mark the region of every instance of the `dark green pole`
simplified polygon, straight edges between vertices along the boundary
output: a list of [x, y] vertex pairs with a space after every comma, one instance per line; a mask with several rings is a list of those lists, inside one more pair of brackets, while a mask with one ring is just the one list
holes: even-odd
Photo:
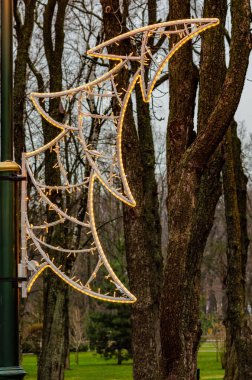
[[17, 379], [23, 379], [25, 372], [19, 365], [19, 336], [18, 313], [18, 300], [17, 263], [17, 243], [16, 228], [17, 224], [16, 193], [16, 183], [15, 179], [20, 167], [13, 160], [13, 48], [12, 44], [13, 30], [13, 0], [1, 0], [1, 151], [0, 174], [0, 379], [12, 380]]

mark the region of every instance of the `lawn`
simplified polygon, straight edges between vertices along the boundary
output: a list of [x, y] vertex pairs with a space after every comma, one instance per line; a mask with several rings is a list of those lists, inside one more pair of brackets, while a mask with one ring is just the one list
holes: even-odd
[[[89, 352], [87, 353], [81, 353], [79, 359], [79, 365], [77, 366], [74, 362], [74, 356], [71, 354], [71, 369], [65, 372], [65, 379], [74, 380], [132, 380], [132, 361], [125, 362], [119, 367], [114, 360], [105, 360], [98, 355]], [[214, 344], [209, 343], [203, 343], [200, 350], [198, 360], [198, 366], [200, 369], [200, 379], [205, 380], [223, 379], [223, 372], [221, 369], [220, 362], [216, 362], [216, 353]], [[23, 362], [23, 366], [27, 373], [26, 380], [36, 380], [36, 358], [32, 355], [24, 355]]]
[[200, 368], [200, 379], [205, 380], [223, 379], [224, 375], [224, 371], [221, 368], [221, 362], [216, 360], [216, 347], [213, 343], [209, 343], [207, 342], [202, 344], [198, 355], [198, 368]]
[[[65, 379], [74, 380], [97, 380], [101, 379], [106, 380], [132, 380], [132, 361], [124, 362], [120, 367], [116, 364], [115, 360], [105, 360], [98, 355], [89, 352], [87, 353], [81, 353], [79, 356], [79, 365], [77, 366], [74, 362], [74, 356], [75, 355], [71, 354], [70, 361], [71, 365], [71, 369], [65, 371]], [[36, 380], [36, 358], [32, 355], [24, 355], [23, 366], [27, 373], [25, 380]]]

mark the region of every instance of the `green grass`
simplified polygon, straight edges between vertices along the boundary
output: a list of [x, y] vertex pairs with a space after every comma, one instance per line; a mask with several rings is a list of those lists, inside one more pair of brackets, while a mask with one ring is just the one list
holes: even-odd
[[[132, 380], [132, 360], [123, 363], [119, 367], [114, 359], [109, 360], [105, 360], [98, 355], [88, 352], [86, 353], [80, 353], [79, 358], [79, 365], [77, 366], [74, 361], [74, 354], [71, 354], [70, 361], [70, 365], [72, 369], [65, 371], [65, 379], [74, 380], [98, 380], [102, 378], [104, 380]], [[23, 366], [27, 373], [25, 380], [36, 380], [36, 359], [34, 355], [24, 355], [23, 360]]]
[[[132, 380], [132, 361], [125, 362], [120, 366], [117, 365], [115, 360], [105, 360], [98, 355], [89, 352], [79, 354], [79, 365], [77, 366], [74, 362], [74, 356], [72, 353], [70, 359], [71, 365], [71, 369], [65, 372], [65, 379], [72, 380], [98, 380], [102, 378], [104, 380]], [[205, 380], [223, 379], [224, 372], [221, 368], [220, 361], [216, 361], [215, 345], [211, 343], [203, 343], [200, 350], [198, 358], [198, 366], [200, 369], [200, 379]], [[33, 355], [24, 355], [23, 360], [23, 366], [27, 373], [26, 380], [36, 380], [36, 357]]]
[[224, 371], [221, 369], [221, 365], [220, 360], [218, 362], [216, 359], [216, 346], [212, 343], [206, 342], [201, 345], [200, 350], [198, 356], [198, 368], [200, 368], [200, 379], [205, 380], [223, 379], [224, 375]]

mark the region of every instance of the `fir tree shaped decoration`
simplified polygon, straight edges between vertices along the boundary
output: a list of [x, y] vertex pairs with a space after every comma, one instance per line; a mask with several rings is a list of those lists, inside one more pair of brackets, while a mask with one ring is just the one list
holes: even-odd
[[[101, 44], [87, 52], [93, 56], [119, 61], [110, 71], [90, 82], [74, 89], [52, 93], [31, 93], [30, 98], [37, 111], [51, 126], [59, 129], [59, 133], [55, 138], [39, 148], [23, 154], [22, 171], [29, 179], [31, 199], [27, 199], [27, 183], [22, 183], [22, 202], [21, 267], [24, 275], [30, 274], [30, 278], [22, 287], [22, 293], [25, 297], [41, 273], [48, 268], [77, 291], [98, 299], [114, 302], [133, 303], [137, 299], [122, 283], [113, 270], [106, 256], [99, 237], [95, 220], [95, 189], [99, 184], [113, 196], [130, 207], [134, 207], [136, 203], [130, 189], [123, 164], [122, 149], [123, 127], [126, 108], [137, 81], [140, 82], [144, 101], [148, 102], [161, 71], [177, 50], [196, 35], [218, 24], [219, 19], [196, 19], [173, 21], [148, 26], [126, 33]], [[61, 227], [69, 228], [74, 225], [82, 229], [89, 238], [89, 244], [81, 249], [49, 244], [45, 234]], [[58, 254], [63, 255], [89, 255], [94, 266], [85, 282], [64, 272], [61, 265], [55, 264], [53, 256]], [[87, 168], [83, 176], [70, 182], [65, 166], [66, 160], [64, 154], [66, 142], [72, 140], [77, 144]], [[63, 122], [58, 122], [47, 110], [46, 102], [54, 98], [59, 98], [62, 109], [73, 97], [77, 104], [76, 111], [77, 116], [75, 121], [65, 119]], [[39, 165], [43, 166], [45, 155], [47, 151], [52, 151], [56, 158], [54, 169], [59, 171], [61, 184], [56, 186], [45, 182], [42, 174], [38, 175], [36, 169]], [[74, 213], [74, 207], [69, 212], [64, 199], [76, 200], [77, 195], [84, 186], [88, 193], [86, 216], [82, 221]], [[29, 202], [38, 203], [35, 205], [43, 205], [42, 210], [50, 210], [55, 218], [33, 225], [30, 221], [28, 209]], [[107, 133], [109, 148], [104, 152], [98, 138], [93, 146], [88, 143], [87, 136], [91, 132], [94, 121]], [[118, 91], [115, 78], [117, 73], [124, 68], [130, 69], [132, 73], [130, 81], [122, 92]], [[127, 56], [111, 53], [120, 50], [120, 43], [129, 38], [133, 53]], [[173, 46], [169, 48], [169, 40], [172, 35], [176, 37]], [[94, 105], [100, 103], [99, 113]], [[34, 253], [28, 256], [28, 249]], [[148, 75], [144, 70], [148, 65]], [[41, 257], [39, 262], [34, 257]], [[112, 102], [116, 107], [111, 107]]]

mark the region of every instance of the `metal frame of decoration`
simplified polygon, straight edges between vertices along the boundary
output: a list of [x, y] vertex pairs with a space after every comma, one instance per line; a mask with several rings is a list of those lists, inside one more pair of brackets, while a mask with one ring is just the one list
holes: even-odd
[[[125, 113], [132, 92], [139, 80], [144, 101], [148, 102], [160, 74], [164, 67], [171, 58], [186, 42], [207, 29], [219, 25], [219, 19], [191, 19], [167, 22], [151, 25], [128, 32], [103, 43], [87, 52], [91, 56], [119, 61], [109, 72], [91, 82], [70, 90], [51, 93], [31, 93], [30, 98], [39, 114], [53, 126], [60, 130], [59, 135], [50, 142], [31, 152], [23, 153], [22, 174], [28, 176], [41, 201], [56, 213], [58, 219], [53, 222], [34, 226], [30, 223], [27, 211], [27, 192], [26, 183], [22, 182], [21, 223], [22, 227], [21, 240], [21, 257], [20, 272], [22, 277], [31, 272], [29, 280], [22, 283], [22, 296], [26, 296], [41, 273], [48, 268], [73, 288], [82, 293], [101, 300], [125, 303], [134, 303], [137, 299], [122, 283], [116, 275], [109, 263], [101, 244], [97, 231], [94, 214], [94, 185], [98, 180], [114, 197], [131, 207], [135, 207], [136, 203], [129, 187], [123, 164], [122, 151], [122, 137]], [[108, 177], [103, 173], [99, 166], [99, 159], [107, 160], [102, 151], [95, 150], [87, 145], [83, 131], [86, 118], [96, 118], [103, 121], [107, 120], [115, 126], [116, 134], [115, 153], [113, 157], [114, 162]], [[67, 249], [50, 245], [37, 235], [39, 231], [45, 231], [59, 224], [63, 224], [67, 221], [89, 229], [93, 240], [93, 245], [87, 249]], [[67, 175], [61, 159], [60, 144], [70, 133], [76, 134], [83, 153], [91, 168], [90, 176], [75, 184], [68, 184]], [[61, 270], [61, 266], [56, 266], [47, 251], [48, 250], [69, 254], [97, 254], [97, 265], [84, 285], [79, 279], [71, 278]], [[63, 191], [74, 192], [83, 186], [88, 186], [88, 200], [85, 221], [81, 221], [70, 215], [50, 200], [50, 192], [55, 191]], [[42, 99], [61, 97], [75, 96], [78, 102], [78, 126], [73, 126], [56, 121], [46, 112], [40, 103]], [[53, 148], [57, 157], [56, 169], [59, 169], [64, 182], [62, 186], [52, 186], [41, 183], [36, 177], [29, 163], [30, 158], [41, 154]], [[82, 107], [83, 97], [88, 95], [108, 98], [114, 98], [117, 103], [119, 111], [117, 115], [109, 114], [95, 114], [87, 113]], [[114, 78], [120, 70], [131, 67], [133, 61], [139, 64], [126, 89], [124, 95], [118, 92]], [[109, 51], [111, 47], [120, 45], [120, 42], [128, 38], [132, 40], [139, 39], [140, 43], [139, 55], [136, 47], [130, 56], [110, 54]], [[105, 279], [114, 285], [114, 289], [108, 293], [93, 286], [95, 278], [102, 266], [106, 272]], [[158, 40], [162, 39], [162, 44], [166, 44], [161, 59], [156, 57], [159, 45], [157, 50], [152, 50], [148, 44], [149, 38]], [[28, 239], [42, 258], [40, 263], [30, 260], [27, 253], [27, 243]], [[111, 90], [102, 93], [94, 89], [109, 81]], [[169, 52], [167, 49], [168, 40], [172, 35], [177, 35], [177, 41]], [[154, 67], [154, 75], [148, 79], [145, 74], [146, 65]], [[112, 177], [120, 178], [122, 186], [119, 190], [113, 183]]]

